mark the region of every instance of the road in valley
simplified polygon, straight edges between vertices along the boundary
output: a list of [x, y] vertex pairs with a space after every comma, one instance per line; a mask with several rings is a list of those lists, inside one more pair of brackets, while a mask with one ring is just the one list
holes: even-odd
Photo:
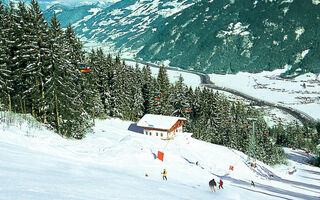
[[[281, 110], [289, 114], [303, 123], [311, 122], [315, 121], [314, 118], [309, 115], [308, 114], [298, 110], [278, 104], [273, 103], [259, 99], [249, 95], [233, 89], [224, 87], [218, 86], [211, 81], [209, 76], [208, 75], [203, 73], [184, 70], [180, 69], [176, 67], [165, 67], [169, 70], [179, 71], [184, 72], [195, 74], [199, 76], [201, 81], [201, 85], [205, 87], [210, 88], [215, 90], [224, 91], [251, 101], [253, 106], [267, 106], [280, 109]], [[159, 68], [160, 66], [158, 65], [142, 61], [138, 61], [130, 59], [122, 59], [125, 61], [137, 62], [137, 63], [145, 65], [147, 64], [151, 67]]]

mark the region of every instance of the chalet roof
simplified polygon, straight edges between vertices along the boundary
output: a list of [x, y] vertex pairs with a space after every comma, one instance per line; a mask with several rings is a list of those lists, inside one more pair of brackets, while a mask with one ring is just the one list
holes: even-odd
[[186, 120], [186, 118], [180, 117], [166, 116], [162, 115], [146, 114], [141, 118], [137, 124], [137, 126], [148, 128], [153, 128], [158, 129], [167, 130], [171, 129], [174, 124], [179, 120]]

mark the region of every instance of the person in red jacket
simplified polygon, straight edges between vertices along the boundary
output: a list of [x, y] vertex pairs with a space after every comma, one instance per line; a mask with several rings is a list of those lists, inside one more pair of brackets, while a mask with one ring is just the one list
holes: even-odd
[[219, 185], [219, 191], [221, 187], [223, 190], [223, 182], [220, 178]]
[[223, 186], [223, 182], [220, 178], [219, 185], [219, 190], [220, 188], [224, 189]]

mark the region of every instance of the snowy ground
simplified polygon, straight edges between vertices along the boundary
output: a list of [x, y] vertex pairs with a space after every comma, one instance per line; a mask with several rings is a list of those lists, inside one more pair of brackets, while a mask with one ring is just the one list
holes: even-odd
[[[290, 159], [288, 166], [280, 166], [272, 168], [259, 162], [256, 170], [246, 165], [246, 155], [231, 149], [199, 141], [191, 138], [189, 134], [182, 135], [169, 142], [153, 137], [129, 131], [131, 122], [112, 119], [96, 122], [94, 129], [94, 134], [88, 134], [84, 140], [68, 140], [60, 137], [34, 123], [34, 128], [28, 127], [24, 120], [14, 118], [12, 127], [0, 123], [0, 199], [11, 200], [21, 199], [25, 200], [62, 199], [74, 200], [101, 199], [163, 200], [228, 199], [232, 200], [243, 199], [320, 199], [320, 169], [304, 164], [305, 159], [308, 155], [301, 151], [285, 149]], [[213, 178], [224, 180], [224, 189], [214, 193], [209, 190], [208, 181]], [[164, 163], [154, 157], [157, 151], [164, 151]], [[168, 172], [168, 181], [162, 181], [161, 171], [165, 168]], [[256, 187], [250, 187], [250, 180], [254, 180]], [[234, 171], [228, 171], [230, 165], [234, 165]], [[274, 174], [274, 178], [270, 178], [270, 174]], [[294, 165], [297, 171], [292, 170]], [[293, 172], [290, 176], [287, 171]], [[198, 161], [199, 165], [194, 164]], [[146, 172], [149, 176], [145, 177]]]
[[232, 74], [222, 75], [214, 74], [210, 74], [210, 80], [219, 86], [230, 88], [266, 101], [283, 105], [294, 108], [311, 116], [316, 119], [320, 119], [320, 77], [310, 73], [302, 75], [291, 80], [283, 79], [279, 77], [280, 73], [284, 73], [284, 69], [276, 70], [275, 71], [253, 74], [241, 72], [234, 75]]

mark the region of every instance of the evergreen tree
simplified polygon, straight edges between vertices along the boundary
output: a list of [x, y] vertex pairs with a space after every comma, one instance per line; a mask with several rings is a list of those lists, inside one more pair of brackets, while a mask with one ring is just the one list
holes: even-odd
[[96, 113], [91, 117], [94, 118], [97, 116], [101, 117], [109, 113], [110, 107], [109, 98], [110, 100], [110, 94], [108, 82], [107, 77], [107, 65], [106, 58], [101, 48], [96, 51], [93, 48], [89, 58], [90, 62], [91, 71], [90, 75], [87, 79], [86, 81], [90, 82], [90, 87], [92, 91], [93, 98], [90, 103], [94, 105], [95, 106], [91, 106], [94, 110], [91, 112]]
[[[29, 9], [31, 19], [29, 25], [27, 32], [30, 31], [29, 40], [29, 47], [25, 47], [30, 50], [26, 52], [25, 51], [24, 56], [28, 55], [28, 62], [27, 71], [25, 74], [27, 78], [28, 92], [24, 93], [27, 98], [24, 98], [24, 112], [27, 112], [26, 109], [31, 102], [32, 109], [38, 110], [37, 115], [39, 120], [45, 123], [47, 122], [46, 115], [46, 111], [45, 92], [44, 83], [49, 79], [44, 72], [44, 68], [49, 65], [50, 59], [48, 56], [49, 52], [49, 40], [47, 30], [47, 22], [45, 21], [42, 13], [37, 2], [32, 0], [30, 10]], [[26, 99], [28, 99], [27, 106], [26, 103]], [[35, 114], [35, 111], [31, 111]]]
[[167, 115], [171, 115], [172, 108], [170, 104], [169, 103], [169, 93], [171, 92], [170, 88], [170, 84], [166, 68], [162, 65], [159, 70], [158, 74], [157, 79], [158, 92], [161, 92], [162, 95], [161, 100], [160, 102], [157, 102], [156, 106], [156, 110], [158, 110], [161, 112], [158, 114]]
[[51, 119], [50, 120], [51, 124], [56, 128], [58, 133], [68, 136], [72, 136], [78, 138], [82, 138], [86, 130], [90, 127], [89, 116], [87, 112], [83, 108], [83, 102], [81, 98], [79, 98], [79, 91], [73, 80], [74, 71], [77, 70], [70, 60], [69, 56], [67, 43], [65, 43], [65, 37], [61, 29], [60, 24], [57, 20], [56, 15], [54, 15], [50, 22], [49, 34], [50, 38], [50, 49], [49, 54], [52, 59], [47, 69], [49, 75], [52, 78], [46, 82], [47, 90], [46, 96], [50, 110], [53, 115], [50, 115]]
[[138, 65], [136, 65], [133, 74], [136, 77], [130, 80], [133, 81], [129, 84], [133, 86], [131, 89], [132, 89], [131, 93], [133, 97], [133, 104], [132, 108], [133, 114], [133, 119], [134, 121], [143, 117], [144, 113], [144, 105], [143, 90], [142, 83], [143, 85], [142, 77], [142, 73]]
[[0, 100], [2, 104], [7, 105], [6, 108], [11, 111], [12, 85], [12, 81], [11, 76], [12, 72], [10, 66], [10, 48], [9, 43], [11, 42], [7, 39], [9, 39], [10, 29], [10, 18], [8, 9], [5, 9], [1, 1], [0, 4], [0, 30], [1, 28], [0, 37], [0, 97], [1, 95]]
[[153, 80], [153, 79], [149, 65], [147, 65], [143, 67], [142, 72], [142, 79], [141, 77], [142, 84], [142, 88], [143, 106], [143, 114], [147, 114], [152, 112], [151, 107], [153, 100], [154, 91], [152, 86]]

